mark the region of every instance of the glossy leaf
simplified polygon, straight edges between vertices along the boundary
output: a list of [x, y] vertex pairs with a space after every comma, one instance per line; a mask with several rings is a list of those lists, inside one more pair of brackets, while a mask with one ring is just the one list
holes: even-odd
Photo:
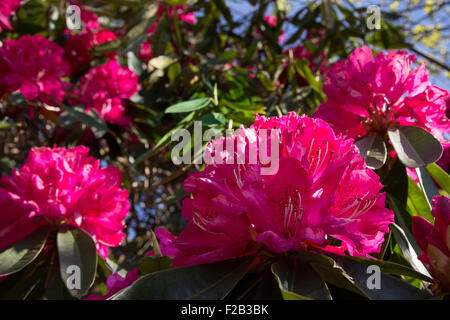
[[425, 166], [439, 160], [442, 154], [443, 150], [442, 146], [438, 140], [429, 132], [422, 128], [414, 126], [398, 126], [388, 128], [388, 133], [390, 140], [394, 147], [400, 160], [407, 166], [411, 168], [417, 168]]
[[57, 235], [57, 244], [60, 272], [61, 277], [66, 285], [69, 292], [72, 296], [79, 298], [83, 297], [94, 283], [97, 266], [97, 252], [95, 243], [89, 234], [85, 231], [79, 228], [63, 231], [59, 231]]
[[439, 186], [443, 189], [449, 194], [450, 194], [450, 175], [444, 171], [441, 167], [434, 163], [427, 166], [426, 167], [427, 172], [430, 174], [433, 179], [437, 182]]
[[361, 156], [365, 159], [367, 167], [373, 169], [377, 169], [383, 166], [386, 161], [387, 157], [387, 151], [386, 146], [384, 142], [381, 137], [375, 134], [368, 134], [368, 135], [360, 139], [354, 143], [358, 147]]
[[17, 272], [21, 270], [36, 259], [43, 249], [47, 239], [48, 231], [48, 227], [42, 227], [32, 233], [20, 241], [7, 248], [0, 251], [0, 276], [6, 276]]
[[251, 256], [209, 264], [177, 268], [162, 271], [149, 274], [137, 280], [135, 283], [121, 291], [112, 297], [113, 300], [151, 299], [176, 300], [185, 300], [200, 299], [211, 300], [224, 299], [227, 295], [243, 277], [254, 259], [255, 257]]
[[165, 110], [165, 113], [180, 113], [189, 112], [207, 107], [211, 102], [211, 98], [198, 98], [200, 99], [196, 99], [182, 102], [176, 104], [169, 107]]
[[331, 296], [325, 283], [320, 276], [308, 262], [292, 255], [292, 257], [280, 260], [272, 265], [271, 269], [277, 281], [284, 300], [308, 300], [312, 299], [327, 300], [331, 300]]

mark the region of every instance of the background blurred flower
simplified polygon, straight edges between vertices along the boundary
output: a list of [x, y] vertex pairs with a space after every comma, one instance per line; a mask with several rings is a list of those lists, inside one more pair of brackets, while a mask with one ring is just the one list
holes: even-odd
[[3, 0], [0, 4], [0, 33], [5, 29], [12, 30], [12, 27], [10, 23], [10, 17], [13, 12], [20, 6], [20, 0]]
[[50, 105], [55, 105], [53, 99], [61, 102], [65, 93], [65, 89], [71, 85], [61, 78], [68, 76], [71, 68], [63, 58], [63, 50], [55, 43], [46, 39], [40, 35], [25, 35], [16, 40], [6, 39], [0, 49], [0, 72], [2, 76], [0, 78], [0, 96], [6, 93], [17, 91], [23, 94], [27, 100], [38, 100], [46, 103]]
[[129, 125], [131, 121], [126, 114], [127, 107], [124, 99], [128, 99], [138, 92], [140, 88], [138, 81], [138, 76], [125, 66], [120, 66], [116, 61], [112, 60], [105, 64], [91, 70], [80, 80], [80, 84], [74, 93], [78, 97], [78, 101], [84, 105], [87, 110], [94, 108], [105, 121], [123, 126]]

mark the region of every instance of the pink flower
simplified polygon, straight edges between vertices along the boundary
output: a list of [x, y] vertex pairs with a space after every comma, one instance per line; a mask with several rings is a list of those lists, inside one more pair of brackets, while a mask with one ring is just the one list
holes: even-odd
[[62, 101], [66, 88], [71, 85], [61, 79], [68, 76], [70, 68], [66, 61], [63, 58], [63, 50], [55, 43], [46, 39], [40, 35], [33, 36], [29, 35], [25, 35], [16, 40], [6, 39], [0, 49], [0, 71], [2, 75], [0, 78], [0, 96], [6, 93], [17, 91], [21, 93], [29, 100], [38, 100], [54, 106], [53, 98], [58, 101]]
[[107, 293], [105, 296], [101, 296], [91, 295], [82, 300], [105, 300], [112, 296], [121, 290], [129, 286], [135, 282], [138, 278], [138, 274], [139, 270], [136, 268], [127, 273], [124, 279], [120, 274], [116, 273], [112, 274], [108, 277], [106, 281]]
[[376, 132], [384, 137], [388, 127], [392, 125], [412, 125], [421, 127], [431, 132], [445, 147], [450, 143], [444, 139], [444, 134], [450, 131], [450, 123], [445, 114], [446, 108], [445, 99], [448, 95], [447, 91], [431, 84], [428, 80], [428, 72], [425, 67], [425, 62], [413, 69], [411, 66], [416, 59], [414, 55], [409, 55], [405, 50], [395, 51], [389, 50], [387, 54], [381, 52], [374, 58], [372, 52], [367, 46], [354, 50], [349, 59], [338, 62], [327, 72], [324, 90], [327, 96], [327, 102], [320, 106], [314, 117], [323, 119], [329, 122], [337, 132], [353, 138], [364, 136], [368, 132]]
[[[118, 37], [113, 32], [106, 30], [101, 30], [96, 32], [92, 32], [76, 34], [71, 34], [68, 30], [66, 31], [67, 39], [64, 45], [64, 57], [71, 65], [72, 74], [76, 74], [80, 71], [88, 67], [90, 63], [95, 57], [87, 52], [92, 49], [97, 45], [116, 39]], [[109, 59], [114, 59], [118, 55], [115, 53], [111, 53], [106, 55]]]
[[[393, 222], [393, 213], [385, 208], [385, 193], [378, 193], [382, 187], [376, 174], [365, 167], [365, 163], [352, 141], [337, 137], [326, 122], [291, 113], [280, 118], [266, 118], [257, 116], [255, 123], [248, 129], [241, 128], [233, 137], [223, 138], [209, 144], [206, 156], [212, 163], [206, 165], [204, 171], [193, 174], [186, 179], [184, 187], [191, 194], [183, 202], [182, 216], [190, 223], [176, 238], [161, 229], [157, 230], [162, 253], [174, 258], [173, 266], [181, 266], [206, 263], [238, 257], [255, 251], [259, 244], [263, 244], [271, 251], [279, 253], [311, 246], [342, 254], [346, 251], [353, 256], [366, 256], [379, 251], [384, 239], [384, 234], [389, 231], [388, 225]], [[276, 131], [279, 137], [279, 170], [272, 174], [262, 174], [261, 168], [269, 166], [252, 160], [252, 154], [257, 154], [266, 136], [270, 137], [269, 150]], [[237, 146], [235, 152], [222, 151], [227, 144]], [[243, 164], [236, 164], [239, 158]]]
[[75, 93], [78, 97], [79, 101], [86, 106], [87, 110], [94, 108], [105, 121], [122, 126], [128, 126], [131, 121], [126, 114], [126, 102], [123, 100], [130, 98], [139, 91], [140, 87], [138, 83], [138, 76], [125, 66], [121, 66], [115, 61], [112, 60], [107, 63], [91, 70], [80, 80], [80, 84]]
[[432, 202], [432, 214], [435, 218], [434, 225], [418, 215], [413, 217], [413, 233], [416, 240], [422, 251], [422, 253], [419, 259], [428, 265], [431, 273], [436, 282], [436, 284], [433, 290], [437, 295], [443, 292], [450, 292], [450, 198], [445, 196], [434, 196]]
[[41, 226], [50, 224], [55, 225], [65, 224], [81, 228], [90, 233], [96, 243], [98, 252], [104, 257], [108, 258], [108, 247], [119, 246], [125, 236], [123, 232], [125, 218], [129, 212], [128, 191], [120, 188], [122, 177], [121, 171], [115, 167], [101, 168], [99, 160], [89, 156], [89, 149], [81, 146], [71, 149], [61, 148], [33, 148], [30, 153], [26, 162], [20, 171], [14, 171], [11, 177], [5, 175], [0, 180], [0, 205], [2, 209], [0, 213], [0, 250], [7, 247], [20, 240]]
[[[264, 19], [271, 28], [275, 28], [277, 24], [277, 17], [274, 15], [268, 15], [264, 16]], [[284, 43], [285, 42], [285, 38], [283, 37], [287, 34], [286, 33], [284, 30], [281, 34], [280, 36], [279, 34], [278, 40], [280, 43]], [[256, 35], [261, 35], [261, 31], [258, 29], [254, 31]]]
[[12, 27], [10, 23], [10, 18], [11, 14], [19, 8], [21, 0], [3, 0], [0, 4], [0, 34], [4, 29], [11, 30], [12, 30]]

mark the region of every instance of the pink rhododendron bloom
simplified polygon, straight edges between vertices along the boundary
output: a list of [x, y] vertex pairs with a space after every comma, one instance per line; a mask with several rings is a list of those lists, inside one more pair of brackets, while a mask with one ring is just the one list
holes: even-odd
[[106, 283], [107, 293], [105, 296], [101, 296], [91, 295], [85, 298], [84, 300], [105, 300], [109, 298], [121, 290], [129, 286], [135, 282], [138, 278], [139, 269], [135, 268], [127, 273], [124, 279], [120, 274], [116, 273], [112, 274], [107, 278]]
[[114, 167], [100, 168], [100, 161], [88, 155], [90, 149], [80, 146], [71, 149], [61, 148], [33, 148], [30, 153], [26, 162], [20, 171], [13, 171], [12, 176], [3, 176], [0, 181], [0, 250], [5, 248], [20, 240], [40, 227], [48, 224], [57, 226], [63, 224], [79, 227], [90, 233], [96, 244], [98, 251], [104, 258], [108, 258], [108, 247], [114, 247], [120, 245], [125, 236], [123, 232], [125, 218], [129, 212], [128, 191], [120, 188], [122, 177], [121, 171]]
[[419, 259], [429, 266], [430, 272], [437, 283], [433, 289], [434, 293], [439, 294], [443, 292], [450, 292], [450, 198], [445, 196], [434, 196], [432, 202], [432, 214], [435, 218], [434, 225], [418, 215], [413, 217], [413, 233], [416, 240], [422, 251], [422, 253]]
[[29, 35], [25, 35], [16, 40], [6, 39], [0, 49], [0, 72], [2, 76], [0, 78], [0, 96], [6, 93], [17, 91], [21, 93], [29, 100], [38, 100], [54, 106], [53, 98], [58, 101], [62, 101], [66, 88], [70, 85], [61, 78], [68, 76], [70, 68], [66, 61], [63, 58], [63, 50], [55, 43], [46, 39], [40, 35], [33, 36]]
[[[332, 129], [324, 121], [290, 113], [288, 116], [268, 118], [257, 116], [255, 123], [248, 129], [241, 128], [235, 135], [212, 142], [208, 145], [205, 160], [210, 161], [202, 172], [194, 173], [185, 180], [184, 188], [191, 194], [183, 202], [182, 216], [190, 223], [177, 238], [161, 228], [157, 230], [162, 253], [174, 258], [173, 266], [181, 266], [208, 263], [238, 257], [252, 252], [263, 243], [272, 252], [280, 253], [311, 246], [341, 254], [347, 251], [350, 255], [368, 257], [370, 253], [379, 252], [389, 225], [393, 220], [393, 212], [385, 208], [385, 194], [379, 192], [382, 187], [376, 174], [365, 167], [365, 162], [352, 142], [335, 135]], [[263, 147], [264, 140], [269, 136], [270, 146], [278, 131], [279, 161], [278, 171], [271, 174], [262, 174], [262, 169], [268, 167], [267, 157], [257, 162], [252, 160], [252, 154], [257, 154]], [[234, 152], [226, 152], [225, 145], [237, 146]], [[277, 152], [272, 148], [270, 154]]]
[[391, 125], [412, 125], [421, 127], [431, 132], [445, 147], [450, 143], [444, 139], [444, 134], [450, 132], [450, 122], [445, 115], [446, 107], [445, 99], [448, 95], [447, 91], [431, 84], [428, 80], [428, 73], [424, 63], [412, 69], [412, 65], [416, 58], [403, 50], [396, 51], [388, 50], [387, 54], [381, 52], [374, 58], [372, 52], [367, 46], [354, 50], [349, 59], [338, 62], [327, 72], [324, 90], [327, 96], [327, 101], [320, 106], [314, 117], [321, 118], [329, 122], [337, 132], [353, 138], [364, 136], [368, 132], [375, 132], [383, 136]]
[[12, 27], [10, 23], [10, 18], [11, 14], [19, 8], [21, 0], [2, 0], [0, 3], [0, 34], [4, 29], [11, 30], [12, 30]]
[[125, 66], [120, 66], [116, 61], [112, 60], [107, 63], [91, 70], [80, 80], [80, 84], [75, 93], [78, 97], [80, 102], [88, 109], [93, 107], [105, 121], [123, 126], [129, 125], [131, 121], [126, 114], [126, 102], [123, 100], [130, 98], [139, 91], [140, 87], [138, 83], [138, 76]]
[[[71, 34], [67, 29], [67, 39], [64, 45], [64, 57], [71, 65], [72, 74], [75, 74], [89, 66], [90, 63], [95, 57], [87, 52], [92, 49], [97, 45], [116, 39], [118, 37], [113, 32], [106, 30], [101, 30], [96, 32], [92, 32], [76, 34]], [[117, 55], [116, 53], [110, 53], [105, 56], [114, 60]]]
[[[264, 19], [268, 24], [269, 26], [273, 28], [276, 27], [277, 23], [277, 17], [274, 15], [266, 15], [264, 18]], [[285, 38], [283, 37], [287, 34], [286, 33], [284, 30], [281, 35], [278, 37], [278, 41], [281, 43], [283, 43], [285, 42]]]

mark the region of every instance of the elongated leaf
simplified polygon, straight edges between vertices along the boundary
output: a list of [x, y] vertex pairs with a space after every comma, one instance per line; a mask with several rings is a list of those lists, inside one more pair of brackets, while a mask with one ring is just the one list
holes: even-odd
[[333, 259], [327, 256], [317, 253], [310, 253], [306, 252], [302, 254], [302, 258], [307, 260], [310, 265], [319, 273], [322, 279], [331, 284], [338, 287], [352, 292], [362, 296], [368, 298], [355, 284], [352, 278], [348, 275], [346, 273], [344, 269], [338, 265], [336, 263]]
[[414, 239], [413, 235], [408, 231], [410, 230], [405, 230], [401, 228], [395, 224], [392, 224], [392, 230], [393, 236], [397, 243], [404, 256], [414, 269], [420, 273], [430, 277], [430, 275], [427, 269], [423, 263], [418, 259], [418, 255], [419, 255], [421, 251]]
[[440, 187], [450, 194], [450, 175], [447, 174], [441, 167], [434, 163], [427, 166], [426, 165], [426, 169], [433, 179], [438, 183]]
[[311, 86], [316, 92], [320, 94], [322, 98], [324, 98], [324, 94], [322, 88], [322, 84], [318, 81], [317, 81], [309, 67], [309, 62], [305, 59], [295, 59], [294, 61], [294, 65], [297, 72], [305, 79], [306, 79]]
[[70, 294], [75, 297], [79, 298], [83, 297], [94, 283], [97, 266], [97, 253], [95, 244], [90, 235], [82, 229], [77, 228], [58, 232], [57, 237], [57, 245], [59, 261], [60, 274]]
[[[356, 261], [348, 257], [336, 256], [332, 256], [336, 263], [344, 269], [347, 274], [351, 276], [354, 282], [370, 299], [377, 300], [412, 300], [431, 299], [432, 297], [428, 292], [419, 289], [401, 279], [380, 271], [379, 273], [369, 270], [367, 265]], [[379, 277], [379, 287], [373, 286], [372, 277]]]
[[424, 193], [414, 181], [411, 177], [408, 176], [408, 200], [407, 204], [409, 209], [413, 212], [410, 212], [414, 215], [422, 216], [423, 217], [432, 223], [434, 220], [431, 214], [431, 211], [426, 197]]
[[388, 128], [388, 133], [390, 140], [394, 147], [400, 160], [407, 166], [413, 168], [419, 168], [437, 161], [442, 156], [443, 149], [439, 141], [429, 132], [422, 128], [414, 126], [398, 126]]
[[325, 283], [320, 276], [308, 262], [295, 256], [288, 258], [282, 259], [271, 266], [271, 269], [279, 285], [284, 300], [307, 300], [312, 299], [327, 300], [331, 300], [331, 296]]
[[48, 231], [48, 227], [42, 227], [30, 234], [22, 240], [17, 242], [11, 246], [1, 251], [0, 252], [0, 276], [6, 276], [20, 271], [37, 258], [37, 257], [43, 249], [47, 239]]
[[[427, 200], [430, 208], [431, 210], [432, 204], [432, 198], [435, 196], [439, 195], [439, 193], [437, 189], [435, 184], [425, 168], [416, 168], [416, 173], [423, 191], [424, 191]], [[434, 220], [433, 218], [432, 221]]]
[[386, 146], [384, 142], [381, 137], [375, 134], [369, 134], [354, 143], [358, 148], [361, 156], [365, 159], [367, 167], [373, 169], [377, 169], [383, 166], [386, 161], [387, 157], [387, 151]]
[[139, 270], [144, 274], [148, 274], [159, 271], [170, 269], [172, 265], [172, 263], [171, 259], [165, 256], [151, 256], [149, 257], [145, 257], [138, 261]]
[[109, 130], [106, 124], [97, 112], [93, 108], [87, 113], [83, 109], [78, 107], [74, 108], [66, 108], [64, 113], [61, 114], [61, 120], [66, 121], [68, 117], [74, 120], [79, 121], [86, 125], [92, 129], [96, 137], [100, 137], [104, 135]]
[[165, 53], [165, 51], [170, 40], [170, 27], [166, 15], [164, 15], [159, 21], [154, 33], [153, 36], [151, 45], [152, 49], [152, 54], [155, 58]]
[[254, 256], [250, 256], [211, 264], [177, 268], [162, 271], [149, 274], [137, 280], [135, 283], [121, 291], [111, 298], [115, 300], [152, 299], [172, 300], [223, 299], [243, 277], [254, 259]]
[[199, 98], [201, 99], [197, 99], [181, 102], [176, 104], [169, 107], [165, 110], [165, 113], [180, 113], [189, 112], [207, 107], [211, 102], [211, 98]]
[[396, 263], [388, 261], [379, 260], [357, 257], [348, 257], [351, 259], [360, 263], [367, 265], [375, 265], [379, 266], [382, 272], [389, 274], [407, 276], [429, 282], [433, 282], [433, 279], [428, 276], [406, 266]]

